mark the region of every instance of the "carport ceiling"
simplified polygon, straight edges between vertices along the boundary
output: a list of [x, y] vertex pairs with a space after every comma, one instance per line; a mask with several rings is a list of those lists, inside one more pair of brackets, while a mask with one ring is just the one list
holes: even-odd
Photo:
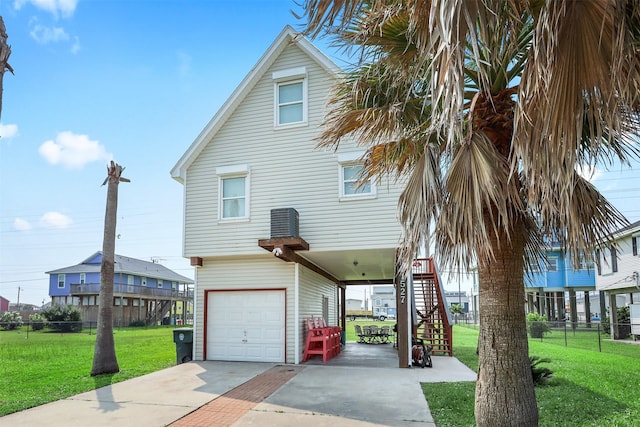
[[373, 282], [382, 283], [380, 282], [393, 283], [395, 272], [395, 248], [385, 248], [383, 249], [371, 249], [340, 251], [297, 251], [298, 255], [310, 261], [331, 274], [341, 281], [352, 282], [361, 282], [365, 284]]

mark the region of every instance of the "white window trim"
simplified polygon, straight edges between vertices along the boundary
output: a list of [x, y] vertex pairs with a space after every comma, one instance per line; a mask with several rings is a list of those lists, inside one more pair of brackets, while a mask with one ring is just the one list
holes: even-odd
[[[57, 285], [58, 289], [62, 289], [65, 288], [66, 275], [64, 273], [62, 274], [58, 274], [57, 281]], [[62, 283], [62, 286], [59, 285]]]
[[86, 282], [86, 273], [80, 273], [80, 284], [85, 284]]
[[[272, 77], [274, 84], [274, 129], [285, 129], [294, 127], [307, 126], [308, 124], [308, 81], [306, 67], [297, 67], [289, 69], [272, 72]], [[287, 123], [283, 124], [279, 124], [279, 85], [292, 84], [302, 82], [302, 120], [298, 122]]]
[[[233, 165], [217, 167], [216, 170], [216, 174], [218, 177], [218, 221], [222, 223], [233, 222], [239, 222], [248, 221], [250, 218], [250, 170], [249, 165], [245, 164]], [[223, 215], [223, 180], [230, 178], [237, 178], [240, 177], [245, 177], [245, 215], [240, 217], [224, 218]]]
[[370, 193], [348, 195], [344, 194], [344, 175], [343, 171], [344, 167], [363, 165], [363, 163], [360, 159], [364, 155], [364, 151], [355, 151], [357, 152], [338, 153], [338, 161], [339, 165], [338, 169], [339, 179], [339, 200], [342, 201], [361, 200], [366, 199], [375, 199], [377, 196], [377, 188], [374, 179], [369, 179], [371, 191]]
[[[547, 272], [559, 272], [559, 257], [555, 256], [551, 256], [553, 257], [549, 257], [548, 260]], [[552, 260], [555, 261], [555, 269], [553, 270], [551, 270], [551, 262]]]

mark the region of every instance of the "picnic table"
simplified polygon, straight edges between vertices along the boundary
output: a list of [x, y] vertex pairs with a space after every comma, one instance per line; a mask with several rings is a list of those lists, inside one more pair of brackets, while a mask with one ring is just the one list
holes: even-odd
[[375, 325], [361, 327], [360, 325], [355, 325], [356, 334], [358, 337], [358, 342], [363, 343], [379, 344], [384, 343], [389, 343], [392, 335], [391, 331], [389, 326], [385, 326], [379, 327]]

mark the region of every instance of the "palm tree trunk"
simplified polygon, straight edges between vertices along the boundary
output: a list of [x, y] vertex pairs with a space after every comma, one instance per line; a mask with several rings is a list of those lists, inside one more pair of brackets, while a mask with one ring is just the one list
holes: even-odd
[[[497, 236], [492, 233], [491, 242], [495, 258], [489, 262], [479, 263], [479, 281], [480, 285], [479, 300], [480, 317], [479, 362], [475, 401], [475, 416], [478, 427], [538, 426], [538, 412], [533, 382], [530, 367], [524, 305], [525, 301], [524, 280], [524, 239], [525, 223], [517, 220], [509, 237], [501, 229]], [[485, 223], [490, 225], [492, 220], [485, 214]]]
[[11, 53], [11, 48], [7, 42], [8, 37], [2, 16], [0, 16], [0, 119], [2, 114], [3, 83], [4, 72], [8, 69], [11, 73], [13, 70], [9, 64], [8, 65], [8, 60]]
[[119, 373], [119, 368], [116, 356], [113, 332], [114, 271], [115, 265], [115, 236], [117, 216], [119, 174], [114, 180], [110, 173], [108, 180], [107, 201], [106, 207], [101, 270], [100, 298], [97, 331], [93, 362], [91, 373], [92, 376], [109, 373]]

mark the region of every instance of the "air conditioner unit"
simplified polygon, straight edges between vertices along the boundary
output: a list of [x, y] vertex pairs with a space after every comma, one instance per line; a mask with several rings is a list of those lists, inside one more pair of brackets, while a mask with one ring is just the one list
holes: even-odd
[[280, 208], [271, 210], [271, 238], [295, 237], [299, 237], [299, 213], [293, 208]]

